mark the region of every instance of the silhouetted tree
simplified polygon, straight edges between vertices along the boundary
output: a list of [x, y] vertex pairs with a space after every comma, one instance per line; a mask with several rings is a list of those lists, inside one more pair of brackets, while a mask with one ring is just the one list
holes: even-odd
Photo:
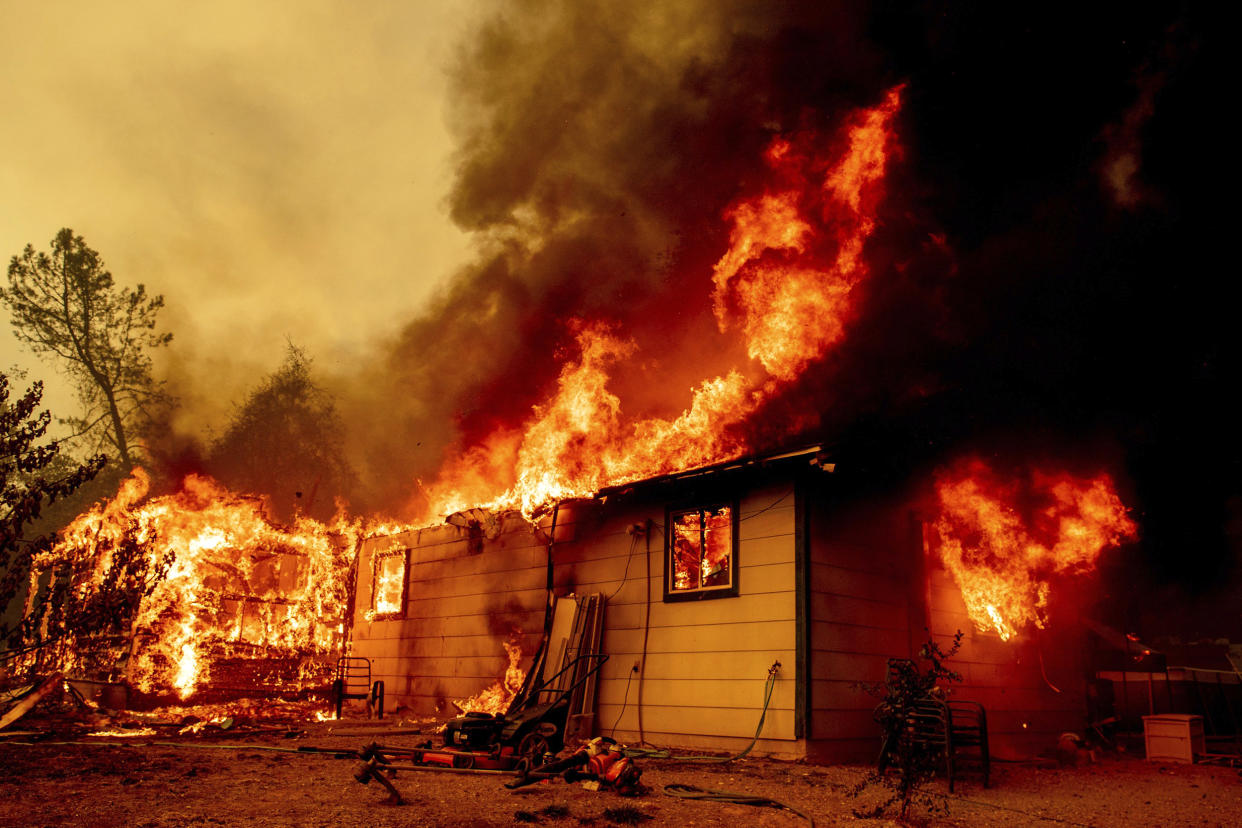
[[[26, 585], [32, 558], [51, 547], [55, 537], [50, 535], [26, 536], [30, 526], [37, 522], [46, 506], [70, 494], [96, 475], [105, 463], [105, 458], [99, 454], [81, 465], [67, 460], [59, 454], [60, 446], [55, 442], [42, 442], [52, 418], [47, 411], [37, 411], [42, 396], [42, 384], [37, 382], [20, 397], [11, 400], [9, 378], [0, 372], [0, 609], [8, 609], [19, 588]], [[0, 621], [0, 639], [13, 643], [20, 637], [22, 617], [18, 614], [11, 620]]]
[[299, 511], [319, 517], [332, 516], [335, 496], [344, 496], [354, 483], [354, 474], [344, 454], [344, 427], [331, 395], [313, 381], [310, 360], [303, 351], [290, 343], [283, 364], [257, 387], [236, 410], [225, 432], [212, 444], [206, 464], [211, 473], [231, 488], [268, 496], [278, 514], [289, 516]]
[[13, 256], [8, 269], [8, 289], [0, 289], [0, 299], [10, 308], [14, 335], [40, 355], [52, 356], [73, 380], [83, 406], [82, 416], [65, 421], [90, 442], [91, 452], [110, 445], [126, 471], [135, 463], [139, 439], [150, 419], [152, 406], [169, 403], [169, 397], [152, 377], [149, 350], [167, 345], [173, 335], [156, 332], [156, 318], [163, 305], [163, 296], [149, 297], [141, 283], [134, 289], [117, 286], [98, 253], [66, 227], [52, 240], [50, 252], [41, 252], [28, 245], [20, 256]]

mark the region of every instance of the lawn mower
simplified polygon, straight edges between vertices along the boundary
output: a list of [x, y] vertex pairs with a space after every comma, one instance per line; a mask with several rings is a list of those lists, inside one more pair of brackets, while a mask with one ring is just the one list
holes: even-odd
[[[396, 796], [395, 789], [380, 774], [392, 775], [398, 768], [396, 761], [408, 760], [415, 769], [439, 769], [467, 772], [523, 773], [548, 761], [563, 748], [570, 701], [576, 691], [597, 673], [608, 659], [607, 654], [585, 654], [576, 658], [551, 677], [532, 688], [523, 688], [505, 714], [466, 713], [448, 722], [444, 732], [444, 746], [437, 748], [428, 745], [412, 748], [383, 746], [373, 743], [358, 752], [362, 762], [355, 777], [365, 785], [373, 778], [378, 779]], [[578, 677], [565, 689], [552, 688], [565, 674]], [[578, 676], [579, 664], [584, 668]]]

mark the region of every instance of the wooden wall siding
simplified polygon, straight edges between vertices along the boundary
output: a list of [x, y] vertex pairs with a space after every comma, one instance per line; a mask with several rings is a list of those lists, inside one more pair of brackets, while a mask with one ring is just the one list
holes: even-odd
[[[612, 656], [601, 674], [598, 699], [598, 727], [622, 741], [639, 740], [638, 696], [642, 677], [642, 734], [651, 743], [706, 749], [740, 749], [754, 734], [761, 710], [767, 669], [776, 660], [783, 662], [764, 727], [761, 751], [783, 755], [800, 753], [793, 741], [795, 599], [792, 487], [788, 485], [739, 493], [739, 597], [665, 604], [663, 600], [663, 500], [636, 502], [604, 519], [592, 532], [578, 531], [578, 542], [558, 548], [557, 571], [579, 592], [601, 591], [609, 596], [602, 650]], [[632, 672], [633, 665], [642, 662], [648, 590], [650, 609], [646, 659], [641, 675]], [[627, 527], [651, 521], [650, 537], [627, 534]]]
[[910, 655], [910, 628], [922, 615], [911, 608], [912, 552], [922, 551], [912, 547], [910, 524], [899, 501], [849, 500], [834, 491], [836, 481], [819, 478], [807, 481], [809, 588], [809, 661], [810, 703], [808, 756], [821, 761], [864, 761], [874, 759], [879, 745], [879, 730], [871, 715], [877, 700], [856, 687], [859, 682], [880, 682], [885, 675], [887, 658]]
[[954, 692], [961, 698], [978, 701], [987, 708], [992, 747], [997, 756], [1012, 758], [1026, 757], [1052, 748], [1063, 731], [1082, 732], [1086, 718], [1085, 654], [1081, 631], [1072, 617], [1052, 616], [1060, 622], [1043, 631], [1032, 631], [1006, 643], [993, 633], [979, 632], [970, 621], [960, 593], [949, 574], [938, 565], [929, 569], [929, 605], [932, 633], [945, 647], [959, 628], [965, 633], [962, 649], [951, 663], [964, 679]]
[[[538, 644], [544, 613], [547, 552], [522, 521], [509, 519], [481, 553], [471, 553], [467, 530], [448, 525], [367, 541], [361, 549], [352, 654], [371, 658], [373, 678], [385, 681], [386, 705], [390, 710], [400, 703], [421, 715], [452, 714], [451, 700], [467, 698], [492, 685], [504, 672], [509, 662], [502, 643], [515, 637], [525, 653], [533, 653]], [[410, 548], [405, 617], [367, 621], [366, 612], [371, 606], [371, 561], [376, 553], [392, 548]]]
[[[739, 491], [739, 597], [668, 604], [663, 603], [663, 498], [634, 499], [625, 504], [566, 509], [558, 517], [557, 540], [554, 552], [557, 594], [601, 592], [609, 596], [602, 647], [611, 657], [600, 675], [597, 727], [623, 741], [639, 740], [638, 696], [642, 678], [642, 732], [650, 743], [705, 749], [738, 749], [750, 740], [759, 721], [768, 666], [778, 659], [782, 664], [757, 750], [783, 756], [801, 755], [802, 744], [794, 740], [795, 629], [794, 506], [791, 484]], [[421, 713], [451, 713], [447, 700], [470, 696], [494, 682], [508, 665], [502, 646], [511, 629], [521, 630], [524, 652], [532, 656], [542, 629], [547, 550], [523, 521], [509, 519], [478, 554], [469, 554], [466, 531], [445, 525], [415, 536], [368, 540], [361, 554], [353, 653], [374, 659], [373, 673], [385, 681], [388, 698]], [[405, 619], [369, 621], [371, 557], [380, 550], [405, 544], [412, 548]], [[648, 591], [650, 608], [646, 658], [640, 674], [631, 670], [642, 658]], [[651, 527], [650, 537], [630, 530], [635, 525]]]

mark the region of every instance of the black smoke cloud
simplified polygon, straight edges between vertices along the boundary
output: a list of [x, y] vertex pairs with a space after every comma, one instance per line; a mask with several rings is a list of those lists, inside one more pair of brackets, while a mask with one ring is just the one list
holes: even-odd
[[[651, 390], [677, 386], [688, 404], [690, 384], [709, 376], [720, 356], [710, 312], [711, 265], [728, 243], [724, 207], [762, 176], [761, 152], [776, 131], [823, 122], [859, 104], [874, 104], [886, 85], [878, 55], [867, 42], [864, 17], [820, 4], [688, 2], [645, 8], [622, 2], [527, 2], [505, 5], [464, 45], [455, 67], [451, 122], [460, 143], [456, 181], [449, 198], [450, 214], [479, 240], [479, 260], [455, 279], [430, 312], [408, 325], [391, 345], [380, 369], [365, 376], [366, 401], [346, 418], [361, 423], [368, 411], [382, 411], [359, 443], [372, 479], [383, 483], [373, 503], [391, 509], [410, 497], [412, 478], [432, 476], [446, 454], [483, 438], [499, 424], [517, 425], [550, 389], [569, 341], [568, 319], [608, 319], [641, 346], [632, 377], [618, 377], [618, 392], [656, 406], [670, 395]], [[660, 361], [670, 351], [692, 354], [700, 348], [702, 360]]]
[[[891, 85], [907, 84], [888, 196], [867, 254], [871, 269], [848, 340], [754, 419], [759, 445], [811, 438], [829, 440], [843, 459], [893, 479], [918, 475], [967, 451], [1029, 453], [1104, 468], [1125, 482], [1144, 536], [1122, 577], [1146, 584], [1175, 582], [1185, 598], [1233, 578], [1242, 500], [1228, 391], [1238, 366], [1229, 328], [1238, 293], [1220, 271], [1225, 214], [1217, 207], [1226, 140], [1216, 79], [1226, 77], [1211, 39], [1218, 26], [1191, 7], [915, 4], [556, 2], [504, 3], [465, 43], [453, 68], [452, 125], [459, 143], [450, 214], [478, 238], [478, 258], [343, 393], [356, 455], [370, 485], [359, 506], [398, 512], [445, 458], [502, 425], [517, 425], [553, 386], [571, 317], [611, 319], [641, 346], [634, 366], [617, 382], [642, 404], [644, 390], [709, 377], [737, 354], [718, 354], [710, 317], [710, 270], [727, 243], [726, 205], [762, 180], [761, 152], [775, 132], [808, 127], [831, 131], [853, 107], [874, 105]], [[1118, 198], [1116, 160], [1120, 153], [1143, 198]], [[1142, 613], [1121, 601], [1113, 610], [1131, 621]]]

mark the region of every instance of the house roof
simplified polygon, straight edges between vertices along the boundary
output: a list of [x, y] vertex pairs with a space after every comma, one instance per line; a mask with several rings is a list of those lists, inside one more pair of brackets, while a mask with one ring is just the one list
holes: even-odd
[[[575, 503], [604, 503], [611, 497], [624, 495], [640, 490], [647, 490], [664, 485], [674, 485], [685, 481], [760, 469], [800, 461], [829, 472], [834, 471], [835, 465], [828, 461], [823, 444], [815, 443], [794, 448], [744, 456], [720, 462], [601, 488], [593, 496], [567, 498], [547, 505], [540, 514], [546, 516], [555, 509]], [[484, 522], [485, 510], [475, 507], [445, 516], [444, 522], [461, 527]]]
[[604, 498], [610, 495], [624, 493], [640, 487], [655, 486], [710, 476], [766, 467], [776, 464], [804, 460], [810, 465], [832, 471], [835, 465], [828, 461], [823, 445], [818, 443], [783, 451], [749, 455], [721, 462], [602, 488], [596, 493], [596, 498]]

